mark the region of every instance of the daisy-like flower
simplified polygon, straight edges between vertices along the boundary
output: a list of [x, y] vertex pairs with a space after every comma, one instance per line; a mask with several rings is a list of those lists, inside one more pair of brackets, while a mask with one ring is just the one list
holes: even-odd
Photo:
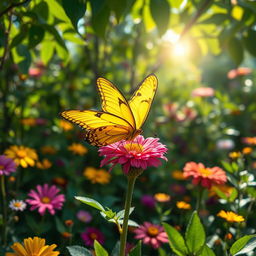
[[96, 228], [92, 227], [88, 227], [85, 232], [81, 233], [81, 237], [84, 242], [86, 246], [93, 246], [94, 242], [94, 240], [96, 240], [101, 244], [103, 244], [105, 239], [103, 233], [99, 230]]
[[48, 169], [52, 167], [52, 163], [47, 159], [46, 158], [44, 159], [40, 162], [39, 161], [36, 163], [36, 167], [39, 169], [46, 170], [44, 169]]
[[185, 178], [193, 177], [192, 183], [196, 185], [199, 184], [204, 187], [210, 189], [212, 185], [221, 184], [222, 184], [226, 183], [227, 179], [226, 174], [222, 169], [218, 167], [214, 167], [210, 168], [209, 167], [205, 167], [202, 163], [188, 162], [185, 166], [183, 170], [184, 172], [183, 174]]
[[55, 210], [60, 210], [62, 207], [65, 200], [65, 198], [63, 194], [58, 194], [60, 190], [54, 185], [50, 186], [47, 184], [42, 185], [44, 186], [38, 185], [36, 186], [36, 190], [31, 190], [28, 195], [28, 196], [32, 198], [26, 200], [27, 203], [31, 206], [30, 210], [32, 211], [37, 209], [40, 214], [40, 215], [44, 215], [47, 209], [51, 215], [55, 215]]
[[154, 196], [154, 197], [157, 202], [163, 202], [161, 203], [168, 202], [172, 199], [171, 198], [170, 195], [169, 195], [165, 193], [156, 193]]
[[227, 211], [227, 212], [223, 210], [222, 210], [216, 215], [224, 219], [228, 222], [233, 222], [231, 223], [238, 222], [243, 222], [245, 220], [243, 216], [239, 215], [238, 215], [235, 213], [231, 211]]
[[5, 150], [4, 154], [8, 157], [14, 160], [18, 167], [20, 164], [23, 168], [27, 168], [29, 166], [35, 166], [35, 162], [38, 158], [38, 156], [35, 150], [31, 148], [23, 146], [18, 146], [14, 145]]
[[30, 238], [24, 239], [23, 244], [17, 242], [12, 245], [11, 248], [12, 248], [14, 252], [12, 253], [8, 253], [5, 255], [10, 256], [57, 256], [61, 253], [58, 251], [54, 251], [54, 249], [58, 246], [54, 244], [50, 245], [46, 245], [45, 243], [45, 239], [44, 239], [37, 237], [32, 237], [34, 238], [28, 237]]
[[176, 204], [177, 208], [186, 210], [190, 210], [191, 209], [191, 205], [190, 204], [183, 201], [178, 201]]
[[4, 155], [0, 155], [0, 176], [2, 175], [9, 176], [11, 173], [16, 171], [16, 165], [14, 161], [10, 158], [9, 158]]
[[86, 147], [79, 143], [72, 143], [68, 148], [68, 150], [72, 152], [74, 154], [83, 156], [84, 155], [88, 152], [88, 149]]
[[111, 176], [109, 172], [108, 172], [103, 169], [97, 169], [93, 167], [87, 167], [86, 169], [85, 167], [83, 174], [87, 179], [91, 181], [92, 184], [97, 184], [95, 183], [104, 184], [108, 184], [110, 181]]
[[209, 97], [214, 96], [215, 92], [216, 91], [212, 88], [210, 87], [201, 87], [194, 89], [192, 92], [192, 96], [197, 97], [195, 96], [202, 97]]
[[17, 211], [21, 211], [25, 210], [26, 206], [26, 203], [22, 200], [18, 200], [12, 199], [14, 200], [10, 201], [9, 206], [12, 210]]
[[122, 165], [123, 171], [127, 175], [131, 167], [144, 170], [151, 166], [158, 167], [162, 162], [158, 159], [163, 159], [167, 161], [167, 159], [164, 155], [167, 151], [166, 146], [160, 143], [158, 138], [149, 138], [145, 139], [142, 135], [138, 135], [133, 141], [126, 141], [124, 140], [120, 142], [114, 143], [110, 145], [99, 148], [100, 156], [106, 156], [101, 162], [101, 166], [107, 164], [111, 164], [110, 170], [118, 163]]
[[79, 210], [81, 211], [78, 211], [76, 215], [77, 219], [81, 221], [82, 222], [87, 223], [91, 221], [92, 219], [92, 215], [88, 212], [83, 210]]
[[162, 243], [168, 243], [168, 239], [167, 235], [162, 226], [156, 225], [149, 222], [144, 222], [143, 225], [140, 226], [134, 230], [135, 235], [135, 239], [143, 240], [142, 241], [143, 243], [151, 246], [155, 249], [159, 248], [160, 247]]

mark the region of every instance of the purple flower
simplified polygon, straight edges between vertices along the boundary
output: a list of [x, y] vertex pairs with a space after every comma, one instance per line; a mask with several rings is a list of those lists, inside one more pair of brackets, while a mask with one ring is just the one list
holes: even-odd
[[92, 215], [88, 212], [83, 210], [79, 210], [81, 211], [78, 211], [76, 215], [78, 220], [80, 220], [82, 222], [87, 223], [91, 221], [92, 219]]
[[54, 185], [50, 186], [47, 184], [42, 185], [44, 186], [38, 185], [36, 186], [37, 191], [33, 190], [30, 191], [28, 195], [32, 198], [25, 201], [32, 206], [31, 207], [30, 210], [32, 211], [38, 208], [38, 213], [39, 211], [40, 215], [44, 215], [47, 209], [49, 211], [51, 215], [55, 215], [55, 210], [60, 210], [62, 207], [65, 200], [65, 198], [63, 194], [57, 194], [60, 190]]
[[88, 227], [85, 232], [81, 233], [81, 237], [83, 240], [86, 246], [93, 246], [94, 242], [94, 240], [96, 240], [101, 244], [103, 244], [105, 239], [104, 240], [104, 236], [102, 232], [96, 228], [92, 227]]
[[11, 173], [16, 171], [16, 165], [14, 161], [10, 158], [9, 158], [4, 155], [0, 155], [0, 175], [2, 175], [9, 176]]
[[141, 198], [141, 203], [146, 207], [151, 208], [151, 209], [155, 207], [156, 202], [154, 197], [150, 195], [143, 195]]

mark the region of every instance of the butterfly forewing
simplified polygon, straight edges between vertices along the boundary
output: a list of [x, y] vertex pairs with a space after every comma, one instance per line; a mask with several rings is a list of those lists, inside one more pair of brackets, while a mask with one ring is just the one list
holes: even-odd
[[158, 83], [156, 76], [153, 74], [145, 78], [134, 93], [132, 97], [129, 101], [129, 105], [134, 117], [137, 129], [140, 129], [147, 117], [153, 100], [157, 89]]
[[120, 91], [114, 86], [111, 82], [104, 78], [98, 78], [97, 80], [97, 84], [99, 92], [101, 97], [102, 103], [102, 111], [107, 112], [115, 115], [126, 120], [135, 130], [136, 128], [134, 117], [132, 112], [127, 101]]

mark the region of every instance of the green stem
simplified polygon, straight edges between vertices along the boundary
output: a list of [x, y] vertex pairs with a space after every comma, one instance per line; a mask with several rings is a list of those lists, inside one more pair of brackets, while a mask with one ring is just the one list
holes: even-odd
[[204, 188], [200, 187], [198, 189], [198, 195], [196, 205], [196, 211], [199, 211], [201, 206], [202, 201], [203, 189]]
[[127, 176], [128, 180], [127, 192], [125, 202], [125, 212], [123, 222], [122, 231], [120, 239], [120, 252], [119, 256], [125, 256], [125, 254], [127, 235], [128, 226], [129, 214], [131, 205], [133, 190], [136, 178], [138, 177], [136, 176]]
[[6, 228], [7, 216], [6, 199], [6, 197], [5, 182], [4, 175], [1, 175], [1, 188], [3, 203], [3, 230], [2, 235], [3, 241], [3, 245], [6, 246], [7, 236]]

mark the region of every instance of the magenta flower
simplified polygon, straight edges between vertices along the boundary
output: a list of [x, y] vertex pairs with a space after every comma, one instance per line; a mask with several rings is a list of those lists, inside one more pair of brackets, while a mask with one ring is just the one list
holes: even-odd
[[151, 209], [155, 208], [156, 202], [155, 198], [153, 196], [149, 195], [143, 195], [140, 200], [141, 201], [141, 205], [142, 204], [146, 207], [150, 208]]
[[33, 190], [30, 191], [28, 195], [32, 198], [25, 201], [32, 206], [31, 207], [30, 210], [32, 211], [38, 208], [38, 213], [39, 211], [40, 215], [44, 215], [47, 209], [51, 215], [55, 215], [55, 210], [60, 210], [62, 207], [65, 200], [65, 198], [63, 194], [57, 194], [60, 190], [54, 185], [50, 186], [47, 184], [42, 185], [44, 186], [38, 185], [36, 187], [37, 191]]
[[92, 215], [88, 212], [83, 210], [79, 210], [81, 211], [78, 211], [76, 215], [77, 219], [81, 221], [82, 222], [87, 223], [91, 221], [92, 219]]
[[92, 227], [88, 227], [85, 232], [81, 233], [81, 237], [83, 240], [86, 246], [93, 246], [94, 242], [94, 240], [96, 240], [101, 244], [103, 244], [105, 239], [104, 240], [104, 236], [102, 232], [96, 228]]
[[135, 239], [143, 240], [142, 241], [143, 243], [151, 246], [155, 249], [159, 248], [160, 247], [162, 243], [168, 243], [168, 237], [162, 226], [156, 225], [149, 222], [144, 222], [143, 225], [140, 226], [134, 230], [135, 234]]
[[16, 165], [14, 161], [10, 158], [9, 158], [4, 155], [0, 155], [0, 176], [2, 175], [9, 176], [11, 173], [16, 171]]
[[101, 162], [101, 167], [107, 164], [111, 164], [110, 171], [117, 163], [121, 164], [124, 172], [126, 175], [132, 167], [145, 170], [147, 167], [151, 166], [158, 167], [161, 163], [159, 158], [163, 159], [167, 161], [167, 159], [164, 155], [167, 151], [166, 146], [160, 143], [158, 138], [152, 138], [152, 137], [145, 139], [142, 135], [138, 135], [134, 140], [130, 141], [123, 140], [110, 145], [104, 146], [99, 149], [100, 156], [106, 156]]

